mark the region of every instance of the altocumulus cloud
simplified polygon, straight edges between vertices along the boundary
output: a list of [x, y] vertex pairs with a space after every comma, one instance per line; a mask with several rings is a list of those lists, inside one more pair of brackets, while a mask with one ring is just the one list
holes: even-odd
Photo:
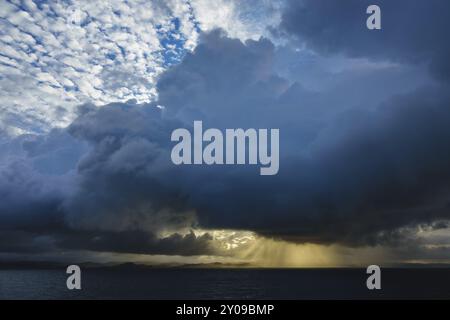
[[243, 38], [258, 37], [265, 29], [265, 25], [279, 22], [272, 13], [274, 4], [257, 4], [260, 8], [257, 13], [251, 12], [252, 2], [241, 6], [235, 1], [218, 1], [213, 5], [207, 0], [137, 1], [110, 0], [98, 2], [74, 1], [57, 1], [5, 0], [0, 3], [0, 111], [0, 121], [12, 134], [44, 132], [50, 128], [67, 126], [76, 116], [76, 106], [86, 102], [92, 102], [101, 105], [113, 102], [135, 99], [141, 103], [153, 100], [156, 96], [155, 85], [156, 77], [169, 66], [180, 61], [184, 53], [195, 47], [200, 29], [206, 31], [216, 27], [226, 27], [234, 36]]
[[[47, 134], [10, 137], [7, 132], [1, 133], [0, 191], [2, 199], [0, 215], [2, 238], [15, 239], [14, 246], [2, 246], [0, 250], [19, 252], [63, 250], [85, 250], [134, 253], [195, 255], [218, 253], [209, 234], [195, 235], [190, 229], [233, 229], [250, 230], [266, 236], [304, 243], [342, 244], [352, 246], [391, 244], [410, 236], [409, 230], [424, 226], [437, 230], [446, 226], [449, 215], [450, 159], [449, 96], [444, 63], [439, 58], [447, 47], [422, 35], [423, 46], [410, 39], [394, 48], [395, 39], [379, 39], [387, 46], [385, 51], [368, 49], [362, 36], [357, 48], [353, 42], [323, 40], [329, 33], [320, 33], [320, 26], [330, 21], [314, 15], [328, 10], [330, 3], [305, 1], [301, 7], [288, 8], [282, 19], [283, 30], [303, 42], [320, 57], [342, 54], [379, 62], [392, 61], [401, 66], [417, 61], [431, 66], [431, 73], [437, 80], [428, 77], [425, 84], [406, 90], [399, 85], [399, 94], [385, 97], [369, 107], [356, 99], [348, 106], [332, 104], [329, 97], [277, 72], [278, 51], [273, 42], [267, 39], [241, 41], [218, 29], [200, 35], [197, 45], [177, 64], [162, 72], [155, 82], [158, 97], [147, 103], [131, 100], [97, 107], [88, 103], [76, 108], [76, 117], [67, 128], [53, 129]], [[170, 160], [170, 134], [174, 128], [191, 126], [193, 120], [202, 120], [205, 126], [220, 128], [280, 128], [280, 171], [277, 175], [261, 177], [251, 166], [174, 166]], [[340, 93], [329, 91], [336, 101], [346, 101], [346, 93], [354, 87], [348, 80]], [[374, 86], [383, 87], [384, 79], [378, 77], [366, 86], [358, 84], [363, 92], [371, 93]], [[341, 17], [338, 9], [329, 11], [343, 29], [350, 21]], [[413, 56], [409, 49], [417, 45], [425, 48]], [[343, 70], [343, 74], [351, 80], [355, 70]], [[366, 77], [379, 72], [370, 65]], [[304, 21], [306, 28], [297, 27], [297, 21]]]

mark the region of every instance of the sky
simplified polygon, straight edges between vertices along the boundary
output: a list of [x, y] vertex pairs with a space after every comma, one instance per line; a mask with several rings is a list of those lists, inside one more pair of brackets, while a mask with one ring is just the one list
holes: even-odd
[[[443, 0], [375, 1], [381, 9], [382, 30], [368, 30], [366, 8], [374, 1], [272, 0], [72, 1], [0, 1], [0, 260], [130, 262], [155, 264], [194, 263], [273, 267], [392, 265], [411, 263], [450, 263], [450, 126], [450, 46], [447, 40], [449, 3]], [[175, 166], [170, 159], [172, 130], [191, 127], [196, 119], [209, 128], [278, 128], [280, 132], [280, 171], [274, 176], [261, 176], [255, 166]]]

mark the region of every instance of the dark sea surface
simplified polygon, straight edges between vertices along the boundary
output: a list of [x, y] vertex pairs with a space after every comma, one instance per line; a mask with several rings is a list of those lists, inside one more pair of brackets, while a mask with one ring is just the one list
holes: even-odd
[[437, 268], [433, 269], [414, 268], [408, 269], [382, 269], [381, 283], [383, 289], [371, 291], [366, 288], [367, 275], [364, 269], [173, 269], [150, 269], [126, 270], [106, 269], [82, 269], [82, 290], [70, 290], [66, 288], [67, 275], [65, 269], [21, 270], [0, 270], [0, 299], [403, 299], [407, 298], [414, 299], [450, 299], [450, 269]]

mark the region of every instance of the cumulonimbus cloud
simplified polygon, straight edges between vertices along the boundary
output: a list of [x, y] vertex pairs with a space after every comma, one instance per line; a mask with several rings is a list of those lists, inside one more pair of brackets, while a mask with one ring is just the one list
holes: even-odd
[[[278, 75], [274, 69], [275, 48], [268, 39], [241, 41], [227, 37], [222, 31], [216, 30], [203, 36], [199, 45], [178, 64], [161, 75], [157, 85], [159, 97], [154, 103], [138, 104], [133, 101], [96, 107], [88, 105], [80, 107], [78, 118], [68, 127], [40, 136], [24, 136], [3, 142], [9, 155], [2, 157], [0, 192], [2, 196], [1, 229], [10, 233], [14, 231], [24, 240], [24, 231], [33, 238], [48, 234], [53, 245], [65, 248], [147, 253], [188, 254], [210, 253], [209, 236], [177, 235], [162, 240], [156, 236], [165, 230], [174, 231], [196, 227], [251, 230], [264, 235], [283, 238], [298, 242], [341, 243], [348, 245], [366, 245], [395, 240], [401, 228], [448, 219], [448, 192], [450, 185], [450, 162], [449, 96], [446, 84], [435, 84], [392, 98], [374, 110], [349, 108], [330, 119], [321, 100], [300, 85]], [[261, 177], [252, 166], [175, 166], [170, 160], [170, 134], [174, 128], [191, 126], [193, 120], [202, 120], [207, 127], [226, 128], [280, 128], [280, 171], [276, 176]], [[23, 162], [23, 168], [17, 168], [18, 158]], [[147, 249], [136, 245], [143, 242]]]

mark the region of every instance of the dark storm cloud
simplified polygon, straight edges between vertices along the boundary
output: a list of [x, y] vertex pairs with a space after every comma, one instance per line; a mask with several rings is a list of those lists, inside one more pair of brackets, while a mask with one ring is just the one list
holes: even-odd
[[[448, 147], [450, 143], [449, 112], [450, 97], [445, 87], [422, 90], [390, 100], [375, 111], [357, 111], [342, 114], [335, 124], [322, 130], [320, 136], [312, 142], [308, 156], [289, 155], [281, 159], [282, 166], [279, 174], [274, 177], [260, 177], [241, 170], [227, 173], [210, 170], [203, 179], [193, 180], [197, 186], [196, 192], [189, 193], [195, 207], [201, 208], [198, 213], [201, 224], [218, 227], [250, 229], [269, 236], [276, 236], [301, 242], [340, 243], [351, 245], [373, 244], [396, 241], [402, 236], [402, 228], [449, 218], [450, 154]], [[281, 144], [297, 137], [295, 136], [282, 136]], [[217, 180], [211, 182], [206, 177], [215, 176]], [[300, 144], [297, 148], [302, 149], [308, 146]]]
[[104, 252], [143, 254], [185, 255], [198, 255], [213, 254], [217, 253], [211, 243], [212, 237], [207, 233], [201, 236], [196, 236], [193, 232], [183, 235], [175, 233], [163, 238], [159, 238], [148, 232], [137, 230], [130, 230], [126, 231], [114, 232], [109, 231], [81, 232], [67, 232], [63, 234], [59, 234], [56, 239], [56, 243], [58, 247], [63, 249], [86, 250]]
[[[264, 40], [244, 44], [216, 33], [211, 34], [180, 64], [163, 75], [159, 83], [160, 103], [169, 110], [175, 110], [177, 117], [188, 122], [193, 118], [203, 120], [206, 127], [244, 127], [281, 128], [281, 168], [278, 175], [271, 177], [259, 177], [249, 168], [223, 168], [185, 169], [184, 173], [188, 176], [179, 186], [189, 194], [190, 206], [196, 208], [201, 224], [208, 227], [249, 229], [268, 235], [274, 235], [295, 240], [330, 243], [363, 244], [394, 240], [399, 236], [399, 228], [447, 217], [447, 191], [449, 185], [450, 157], [446, 147], [450, 141], [450, 132], [447, 127], [450, 116], [447, 111], [450, 100], [446, 86], [432, 86], [390, 99], [375, 110], [359, 106], [339, 112], [327, 112], [331, 106], [323, 106], [323, 97], [308, 91], [296, 83], [290, 85], [273, 72], [273, 47]], [[214, 81], [213, 75], [221, 75], [220, 81]], [[373, 83], [365, 91], [370, 94]], [[235, 77], [235, 70], [239, 70], [239, 77]]]
[[[411, 63], [424, 62], [430, 64], [430, 69], [437, 78], [448, 81], [450, 77], [450, 44], [447, 40], [450, 23], [448, 16], [450, 5], [449, 1], [435, 0], [428, 1], [416, 0], [403, 0], [397, 1], [381, 0], [377, 1], [359, 0], [334, 1], [320, 0], [305, 0], [301, 1], [291, 0], [288, 4], [282, 17], [281, 30], [303, 42], [310, 48], [326, 54], [342, 53], [355, 57], [364, 57]], [[366, 8], [374, 3], [381, 8], [382, 29], [373, 31], [366, 29]]]
[[3, 230], [0, 233], [0, 253], [17, 253], [36, 254], [48, 252], [66, 252], [72, 250], [83, 250], [99, 252], [142, 254], [182, 255], [187, 256], [194, 255], [217, 254], [216, 246], [211, 242], [212, 238], [208, 233], [198, 236], [191, 232], [184, 235], [178, 233], [174, 233], [164, 237], [158, 237], [150, 232], [141, 230], [113, 231], [89, 230], [91, 231], [77, 230], [61, 225], [57, 229], [55, 228], [44, 230], [28, 227], [29, 231], [17, 229]]
[[51, 225], [58, 226], [61, 218], [58, 208], [62, 195], [60, 190], [56, 189], [52, 181], [41, 176], [25, 162], [17, 161], [5, 165], [0, 168], [0, 194], [1, 198], [0, 207], [0, 230], [11, 228], [25, 228], [32, 227], [36, 229], [45, 229]]
[[5, 143], [0, 172], [0, 192], [2, 199], [0, 206], [1, 252], [35, 253], [47, 251], [82, 250], [158, 254], [177, 254], [182, 255], [207, 254], [212, 252], [209, 235], [196, 236], [192, 233], [185, 235], [174, 233], [164, 237], [156, 237], [158, 231], [193, 227], [195, 222], [193, 213], [188, 211], [183, 199], [175, 187], [170, 186], [170, 178], [175, 172], [167, 172], [172, 165], [167, 160], [171, 128], [175, 127], [173, 121], [164, 121], [161, 117], [160, 110], [153, 106], [130, 103], [110, 104], [99, 109], [88, 105], [80, 106], [80, 116], [66, 129], [53, 131], [46, 135], [37, 136], [31, 135], [18, 137]]
[[41, 231], [39, 232], [29, 232], [21, 230], [1, 230], [0, 235], [0, 253], [18, 253], [33, 254], [45, 252], [53, 251], [55, 248], [53, 244], [54, 240], [48, 234]]
[[[281, 77], [274, 70], [275, 48], [269, 40], [241, 42], [216, 31], [203, 36], [200, 44], [178, 65], [163, 73], [157, 83], [159, 99], [153, 104], [117, 103], [99, 107], [83, 105], [77, 118], [67, 129], [8, 143], [8, 156], [2, 156], [0, 191], [6, 200], [0, 207], [4, 229], [22, 239], [26, 231], [39, 241], [41, 249], [50, 244], [57, 250], [69, 249], [120, 252], [174, 254], [208, 254], [212, 252], [210, 236], [181, 235], [177, 231], [195, 227], [243, 229], [300, 242], [339, 243], [359, 245], [392, 241], [402, 237], [403, 228], [450, 218], [448, 204], [450, 185], [450, 128], [450, 120], [448, 87], [432, 84], [428, 87], [391, 98], [374, 110], [363, 105], [345, 108], [328, 103], [327, 97]], [[204, 128], [280, 128], [280, 172], [274, 176], [260, 176], [254, 166], [174, 166], [170, 159], [172, 129], [192, 126], [192, 120], [203, 120]], [[341, 101], [352, 87], [350, 82], [343, 90]], [[383, 85], [382, 80], [372, 83], [365, 89], [370, 94], [373, 84]], [[165, 238], [157, 237], [166, 231], [173, 234]], [[14, 167], [24, 162], [23, 169]]]
[[255, 117], [249, 117], [247, 113], [254, 109], [255, 104], [259, 106], [259, 113], [265, 113], [260, 116], [256, 113], [255, 123], [266, 119], [265, 115], [272, 111], [265, 108], [273, 105], [274, 99], [289, 86], [287, 82], [272, 72], [274, 53], [274, 46], [268, 39], [262, 39], [258, 41], [249, 40], [244, 44], [239, 40], [226, 37], [221, 30], [216, 30], [208, 34], [204, 34], [202, 42], [196, 48], [193, 54], [188, 53], [184, 59], [183, 63], [175, 66], [167, 72], [163, 73], [157, 84], [160, 104], [167, 107], [167, 114], [189, 122], [196, 119], [202, 119], [210, 125], [238, 124], [243, 123], [247, 124]]
[[69, 126], [68, 131], [74, 136], [89, 143], [91, 148], [78, 163], [77, 189], [74, 195], [65, 201], [64, 205], [69, 223], [74, 226], [85, 227], [92, 225], [108, 230], [110, 229], [119, 230], [137, 225], [156, 231], [161, 226], [182, 226], [189, 223], [190, 216], [184, 214], [183, 199], [176, 188], [170, 186], [170, 178], [173, 172], [169, 171], [169, 150], [170, 134], [176, 122], [163, 120], [159, 109], [154, 106], [129, 104], [112, 104], [100, 109], [94, 109], [84, 113]]
[[306, 199], [295, 207], [300, 210], [314, 212], [314, 218], [301, 219], [297, 224], [306, 228], [312, 237], [318, 236], [319, 241], [341, 241], [347, 243], [376, 243], [380, 241], [388, 241], [399, 236], [398, 229], [405, 226], [412, 226], [422, 223], [430, 223], [437, 219], [449, 219], [450, 153], [448, 147], [450, 140], [450, 131], [448, 127], [450, 96], [446, 87], [428, 89], [422, 89], [407, 95], [393, 98], [372, 112], [345, 113], [315, 141], [311, 156], [310, 170], [305, 176], [310, 185], [300, 182], [305, 188]]

